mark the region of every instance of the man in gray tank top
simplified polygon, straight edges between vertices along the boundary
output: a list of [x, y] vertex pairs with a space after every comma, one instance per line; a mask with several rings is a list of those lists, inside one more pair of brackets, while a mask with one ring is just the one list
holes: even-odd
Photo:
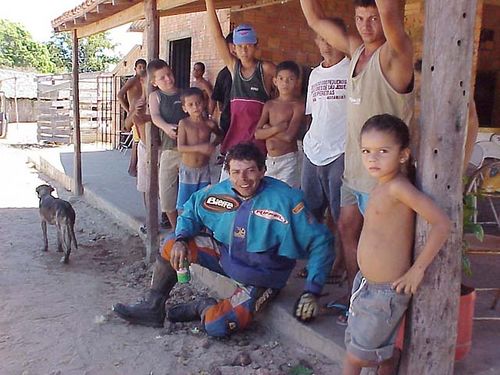
[[347, 87], [348, 94], [347, 107], [347, 132], [344, 179], [341, 194], [341, 211], [339, 221], [339, 233], [346, 256], [346, 262], [349, 283], [351, 287], [357, 270], [356, 249], [362, 222], [362, 213], [368, 199], [368, 195], [375, 183], [362, 166], [359, 142], [360, 129], [368, 118], [378, 114], [388, 113], [403, 119], [408, 126], [413, 113], [413, 49], [411, 41], [404, 29], [403, 16], [398, 1], [390, 0], [353, 0], [357, 33], [351, 34], [347, 33], [324, 16], [318, 0], [301, 0], [301, 5], [309, 26], [331, 45], [351, 56], [351, 62]]

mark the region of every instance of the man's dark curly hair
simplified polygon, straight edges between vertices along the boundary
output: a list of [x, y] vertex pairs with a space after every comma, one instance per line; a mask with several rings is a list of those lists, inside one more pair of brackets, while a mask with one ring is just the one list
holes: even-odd
[[251, 143], [239, 143], [233, 147], [227, 152], [224, 163], [224, 169], [229, 173], [229, 165], [231, 160], [235, 160], [242, 161], [242, 160], [249, 161], [255, 161], [258, 168], [261, 172], [265, 167], [266, 156], [260, 151], [258, 147]]

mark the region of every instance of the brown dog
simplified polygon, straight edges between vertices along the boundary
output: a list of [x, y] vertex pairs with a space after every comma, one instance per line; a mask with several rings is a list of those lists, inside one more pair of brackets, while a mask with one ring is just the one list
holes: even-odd
[[57, 234], [58, 252], [64, 252], [64, 256], [61, 258], [61, 262], [68, 263], [72, 245], [77, 249], [77, 243], [74, 231], [75, 212], [70, 203], [64, 200], [52, 196], [51, 192], [55, 190], [52, 186], [43, 184], [36, 188], [39, 200], [39, 211], [41, 219], [41, 225], [44, 243], [43, 251], [48, 251], [47, 224], [56, 225], [57, 229]]

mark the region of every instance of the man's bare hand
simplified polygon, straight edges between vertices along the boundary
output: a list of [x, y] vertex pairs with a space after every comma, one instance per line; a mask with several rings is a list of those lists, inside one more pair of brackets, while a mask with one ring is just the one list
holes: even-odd
[[169, 136], [171, 139], [176, 140], [177, 140], [177, 127], [172, 126], [168, 126], [170, 127], [165, 131], [168, 137]]
[[185, 264], [185, 262], [188, 258], [188, 250], [187, 245], [185, 242], [181, 241], [176, 241], [173, 246], [171, 252], [171, 257], [170, 262], [172, 266], [175, 270], [179, 270], [179, 268]]

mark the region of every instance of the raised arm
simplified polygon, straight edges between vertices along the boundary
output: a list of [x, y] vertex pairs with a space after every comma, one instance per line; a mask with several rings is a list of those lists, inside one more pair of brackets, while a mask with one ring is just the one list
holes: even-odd
[[318, 1], [316, 0], [301, 0], [300, 2], [305, 17], [309, 26], [329, 44], [333, 47], [349, 55], [351, 55], [362, 42], [358, 35], [350, 35], [346, 33], [340, 27], [330, 20], [326, 19], [323, 11]]
[[381, 58], [382, 70], [393, 87], [397, 92], [407, 92], [409, 84], [411, 83], [413, 76], [413, 49], [411, 40], [404, 30], [403, 16], [399, 6], [399, 1], [389, 0], [376, 0], [377, 7], [385, 36], [387, 42], [384, 46], [381, 52]]
[[234, 67], [236, 59], [230, 52], [229, 48], [223, 35], [222, 31], [216, 12], [215, 7], [212, 0], [206, 0], [207, 18], [208, 27], [214, 39], [219, 56], [223, 59], [224, 63], [228, 68], [233, 75], [234, 72]]
[[407, 181], [395, 183], [392, 189], [393, 196], [404, 204], [412, 209], [419, 215], [425, 219], [431, 226], [425, 245], [412, 266], [402, 277], [394, 282], [393, 285], [397, 292], [411, 293], [415, 293], [424, 275], [425, 271], [443, 246], [449, 235], [451, 226], [451, 222], [445, 213], [426, 195], [417, 189]]
[[177, 124], [170, 124], [165, 121], [161, 116], [160, 111], [160, 103], [159, 96], [158, 92], [154, 91], [149, 94], [149, 106], [151, 119], [154, 125], [155, 125], [166, 133], [169, 137], [173, 139], [177, 139], [177, 132], [176, 134]]

